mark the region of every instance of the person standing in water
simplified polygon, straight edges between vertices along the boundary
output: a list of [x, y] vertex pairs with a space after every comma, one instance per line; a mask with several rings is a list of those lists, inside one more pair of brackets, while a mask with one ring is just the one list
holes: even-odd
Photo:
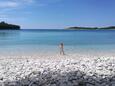
[[60, 50], [60, 55], [65, 55], [64, 50], [64, 44], [62, 43], [61, 42], [59, 46]]

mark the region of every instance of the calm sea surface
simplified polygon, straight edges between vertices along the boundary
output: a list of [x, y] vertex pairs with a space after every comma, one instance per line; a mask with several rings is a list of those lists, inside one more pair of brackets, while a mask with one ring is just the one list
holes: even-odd
[[39, 52], [46, 53], [52, 53], [50, 52], [58, 53], [59, 50], [58, 45], [62, 42], [64, 43], [65, 47], [65, 51], [69, 53], [84, 52], [89, 52], [87, 51], [95, 52], [99, 51], [100, 52], [105, 51], [109, 52], [110, 51], [115, 51], [115, 31], [113, 30], [83, 30], [79, 31], [75, 30], [61, 30], [57, 29], [53, 30], [49, 29], [42, 29], [44, 30], [39, 29], [39, 30], [4, 30], [0, 31], [0, 53], [1, 55], [8, 54], [12, 54], [16, 53], [20, 54], [21, 53], [26, 54], [24, 53], [28, 54], [33, 52], [34, 53], [41, 53]]

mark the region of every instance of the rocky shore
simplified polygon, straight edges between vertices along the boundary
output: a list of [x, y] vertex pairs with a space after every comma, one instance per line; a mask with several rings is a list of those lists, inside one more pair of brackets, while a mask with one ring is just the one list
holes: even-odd
[[76, 57], [72, 58], [69, 56], [61, 56], [57, 59], [54, 59], [54, 57], [44, 58], [25, 58], [27, 57], [19, 58], [1, 58], [0, 61], [0, 86], [115, 86], [115, 57], [99, 57], [93, 58], [85, 57]]

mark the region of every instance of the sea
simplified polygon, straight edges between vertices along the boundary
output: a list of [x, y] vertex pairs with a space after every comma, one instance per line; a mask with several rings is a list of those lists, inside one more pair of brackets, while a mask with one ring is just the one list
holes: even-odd
[[1, 30], [0, 33], [0, 55], [4, 56], [5, 55], [13, 56], [20, 55], [32, 55], [39, 54], [43, 55], [54, 54], [59, 54], [59, 44], [62, 43], [64, 44], [64, 50], [66, 54], [75, 54], [79, 53], [84, 54], [91, 54], [93, 53], [98, 54], [102, 53], [101, 54], [115, 53], [115, 30], [75, 30], [57, 29], [23, 29], [19, 30]]

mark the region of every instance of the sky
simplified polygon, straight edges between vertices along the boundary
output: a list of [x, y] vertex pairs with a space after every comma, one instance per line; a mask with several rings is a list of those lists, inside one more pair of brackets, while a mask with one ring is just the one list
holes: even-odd
[[72, 26], [91, 27], [97, 27], [114, 26], [115, 24], [115, 0], [0, 0], [0, 21], [4, 21], [8, 23], [11, 23], [20, 25], [22, 29], [61, 29]]

